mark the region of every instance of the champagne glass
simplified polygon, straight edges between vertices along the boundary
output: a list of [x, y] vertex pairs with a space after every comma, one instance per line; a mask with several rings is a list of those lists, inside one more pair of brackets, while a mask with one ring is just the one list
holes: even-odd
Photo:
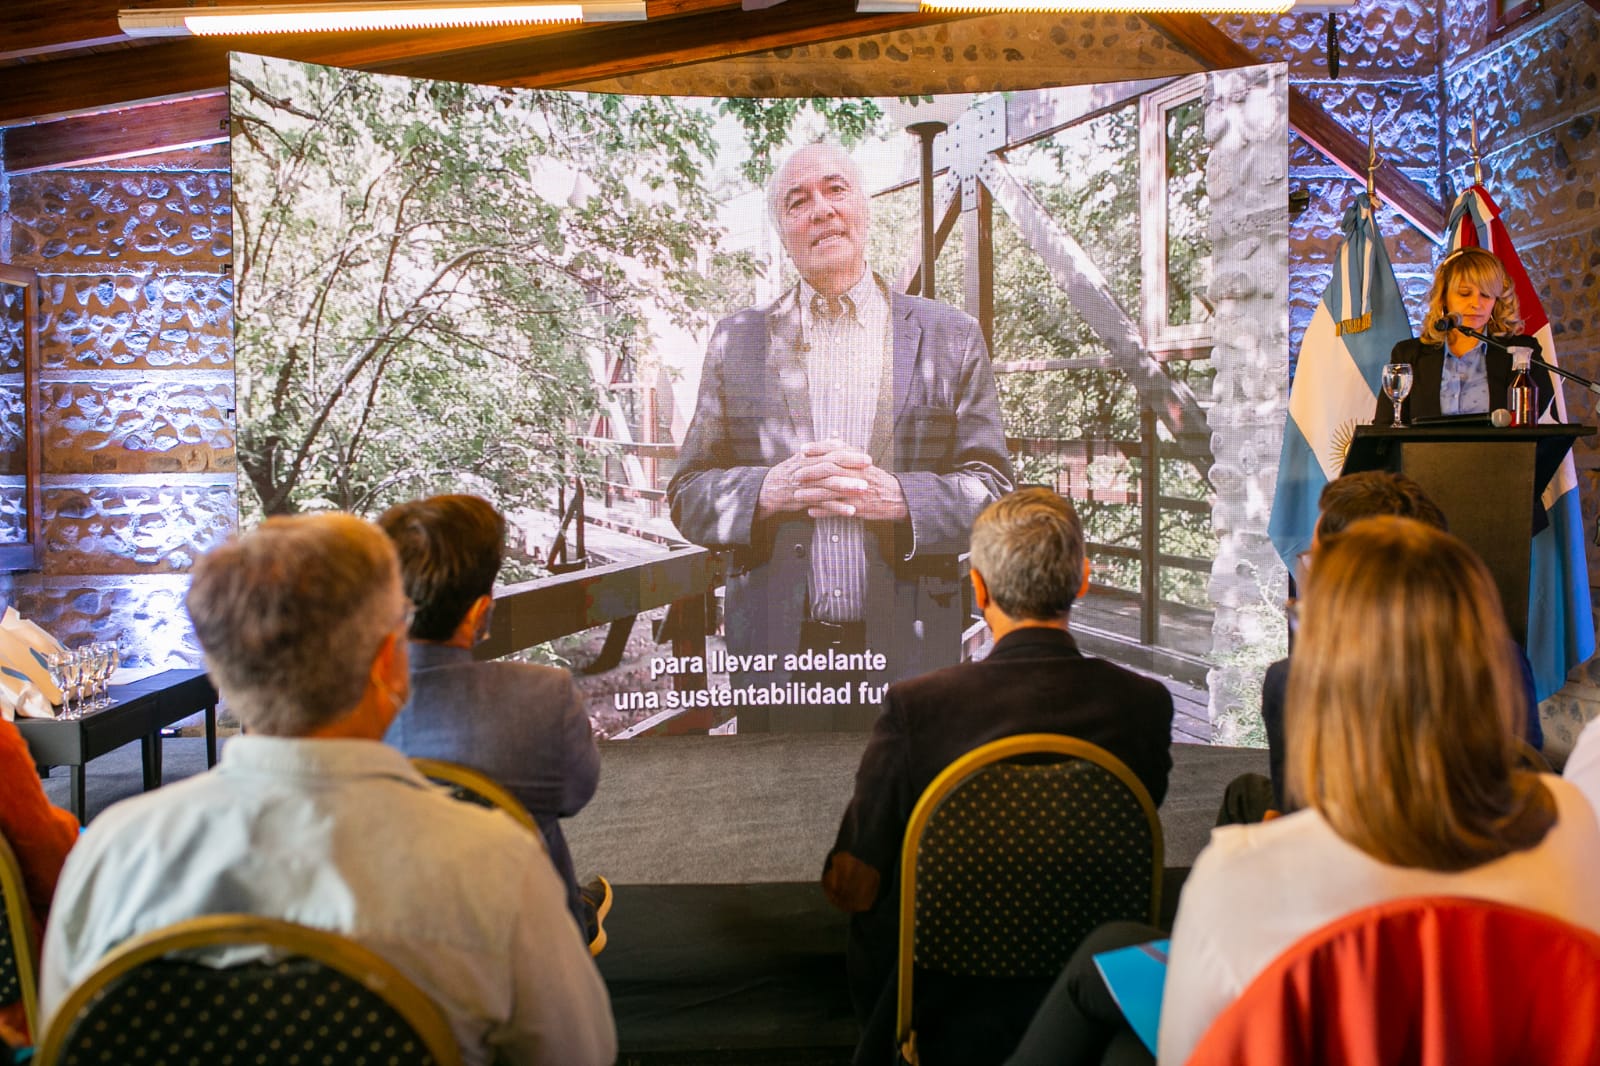
[[1393, 404], [1393, 425], [1397, 427], [1405, 425], [1402, 419], [1402, 405], [1411, 390], [1413, 379], [1413, 366], [1408, 363], [1387, 363], [1382, 368], [1382, 388]]
[[72, 717], [70, 710], [70, 679], [69, 666], [71, 653], [65, 650], [48, 653], [45, 657], [45, 665], [51, 680], [57, 687], [61, 694], [61, 717], [66, 718]]
[[97, 693], [98, 661], [96, 646], [92, 642], [82, 646], [78, 651], [80, 658], [80, 707], [85, 710], [92, 710], [98, 708]]
[[79, 672], [78, 685], [80, 714], [85, 710], [93, 710], [96, 706], [94, 699], [96, 668], [96, 655], [92, 645], [86, 645], [79, 649]]
[[108, 662], [106, 678], [106, 688], [108, 701], [109, 699], [109, 684], [111, 679], [120, 668], [121, 662], [120, 643], [114, 640], [106, 643]]
[[82, 709], [81, 689], [82, 669], [82, 656], [81, 649], [67, 649], [59, 655], [60, 686], [62, 694], [61, 718], [74, 719], [81, 717]]
[[102, 709], [110, 705], [106, 681], [109, 674], [110, 659], [106, 643], [96, 642], [90, 645], [91, 690], [94, 696], [90, 706], [94, 709]]
[[93, 653], [87, 645], [73, 650], [73, 668], [74, 687], [77, 703], [76, 717], [81, 717], [85, 710], [93, 709], [89, 700], [92, 693], [93, 671]]

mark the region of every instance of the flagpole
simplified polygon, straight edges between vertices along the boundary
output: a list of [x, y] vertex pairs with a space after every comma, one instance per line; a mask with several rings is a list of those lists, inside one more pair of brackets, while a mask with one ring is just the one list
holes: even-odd
[[1471, 152], [1474, 174], [1474, 184], [1481, 187], [1483, 183], [1480, 152], [1475, 115], [1469, 115], [1470, 129]]
[[1381, 205], [1376, 189], [1375, 174], [1379, 166], [1375, 144], [1374, 114], [1369, 108], [1368, 138], [1369, 156], [1367, 170], [1367, 178], [1366, 189], [1375, 219], [1377, 210]]

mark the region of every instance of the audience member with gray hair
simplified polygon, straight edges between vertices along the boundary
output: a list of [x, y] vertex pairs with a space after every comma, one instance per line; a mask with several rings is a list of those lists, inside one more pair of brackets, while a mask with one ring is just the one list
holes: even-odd
[[408, 695], [407, 628], [411, 615], [391, 542], [372, 524], [344, 513], [273, 518], [216, 549], [196, 563], [187, 602], [208, 668], [247, 734], [229, 741], [216, 769], [110, 807], [86, 831], [62, 873], [44, 948], [40, 1007], [47, 1017], [105, 953], [134, 935], [210, 913], [242, 911], [345, 933], [384, 956], [417, 983], [447, 1014], [468, 1063], [582, 1064], [612, 1062], [617, 1048], [607, 993], [566, 907], [565, 891], [537, 837], [499, 813], [449, 799], [380, 740]]
[[[1081, 524], [1072, 503], [1046, 488], [1026, 488], [993, 501], [977, 517], [971, 532], [973, 593], [996, 643], [985, 660], [957, 665], [891, 686], [859, 769], [854, 793], [825, 866], [822, 885], [831, 903], [852, 915], [847, 958], [852, 998], [864, 1031], [856, 1062], [884, 1061], [892, 1052], [898, 866], [905, 829], [917, 799], [937, 775], [960, 756], [990, 741], [1024, 733], [1060, 733], [1104, 747], [1129, 767], [1159, 805], [1165, 794], [1171, 763], [1172, 699], [1162, 684], [1080, 652], [1067, 627], [1073, 602], [1087, 590], [1089, 573]], [[953, 1001], [928, 1012], [940, 1036], [929, 1035], [924, 1050], [940, 1052], [940, 1060], [976, 1065], [1006, 1058], [1050, 982], [1029, 990], [1011, 981], [997, 1002]], [[919, 980], [918, 1001], [938, 1003], [939, 988]]]

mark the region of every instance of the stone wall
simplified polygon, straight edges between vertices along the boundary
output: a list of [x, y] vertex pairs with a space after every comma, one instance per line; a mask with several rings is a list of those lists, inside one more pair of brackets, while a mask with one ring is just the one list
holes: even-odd
[[1288, 383], [1282, 372], [1288, 337], [1286, 249], [1288, 162], [1283, 135], [1289, 86], [1282, 66], [1223, 71], [1212, 76], [1207, 99], [1206, 133], [1209, 149], [1205, 178], [1210, 199], [1213, 257], [1219, 268], [1210, 290], [1215, 306], [1213, 361], [1216, 367], [1214, 402], [1208, 413], [1214, 462], [1209, 477], [1217, 493], [1211, 516], [1219, 547], [1208, 585], [1214, 605], [1212, 669], [1208, 673], [1209, 709], [1214, 741], [1231, 744], [1266, 742], [1259, 718], [1261, 675], [1285, 647], [1284, 569], [1266, 532], [1287, 410]]
[[[1337, 13], [1341, 61], [1338, 79], [1328, 74], [1325, 13], [1262, 17], [1238, 15], [1214, 18], [1213, 22], [1261, 60], [1286, 62], [1293, 85], [1363, 139], [1370, 127], [1381, 157], [1432, 194], [1439, 189], [1439, 137], [1435, 117], [1439, 110], [1437, 66], [1439, 30], [1434, 3], [1415, 0], [1368, 0]], [[1292, 132], [1290, 139], [1290, 187], [1308, 195], [1308, 206], [1291, 219], [1290, 260], [1290, 370], [1313, 312], [1331, 276], [1333, 258], [1342, 240], [1341, 219], [1352, 197], [1364, 186]], [[1396, 213], [1379, 207], [1379, 223], [1403, 291], [1416, 307], [1431, 281], [1435, 244]]]
[[[1219, 18], [1216, 23], [1260, 57], [1288, 61], [1293, 82], [1356, 133], [1365, 133], [1364, 116], [1371, 113], [1381, 155], [1447, 204], [1472, 182], [1469, 116], [1477, 120], [1484, 176], [1550, 316], [1562, 363], [1592, 377], [1600, 374], [1600, 301], [1596, 297], [1596, 276], [1600, 271], [1600, 211], [1595, 210], [1600, 169], [1600, 15], [1578, 0], [1552, 3], [1548, 11], [1491, 41], [1485, 5], [1431, 5], [1409, 0], [1368, 1], [1340, 15], [1343, 68], [1337, 81], [1327, 77], [1323, 15]], [[1293, 220], [1291, 235], [1291, 359], [1329, 276], [1345, 202], [1359, 185], [1298, 139], [1291, 136], [1291, 185], [1310, 194], [1310, 207]], [[1380, 212], [1380, 223], [1414, 322], [1419, 321], [1440, 248], [1393, 212]], [[1584, 722], [1600, 713], [1600, 666], [1591, 660], [1543, 708], [1549, 754], [1562, 758]], [[1577, 449], [1586, 530], [1595, 530], [1600, 509], [1600, 447], [1591, 438]], [[1569, 386], [1565, 391], [1571, 419], [1594, 425], [1600, 415], [1585, 392]], [[1600, 547], [1590, 543], [1591, 582], [1600, 577]]]
[[182, 601], [193, 560], [237, 526], [233, 409], [230, 179], [226, 146], [144, 158], [126, 165], [18, 176], [6, 181], [6, 258], [40, 273], [42, 323], [40, 328], [44, 562], [42, 572], [11, 577], [7, 599], [69, 643], [116, 636], [131, 666], [176, 666], [199, 662]]
[[[1259, 710], [1259, 682], [1266, 663], [1284, 653], [1285, 627], [1281, 605], [1286, 589], [1285, 573], [1264, 533], [1275, 488], [1289, 383], [1305, 332], [1331, 276], [1334, 259], [1343, 240], [1341, 221], [1347, 206], [1364, 186], [1291, 130], [1287, 151], [1288, 177], [1284, 194], [1302, 193], [1306, 205], [1289, 216], [1285, 343], [1277, 350], [1276, 383], [1258, 378], [1248, 366], [1227, 376], [1243, 374], [1261, 411], [1261, 424], [1216, 427], [1213, 449], [1236, 448], [1241, 459], [1260, 464], [1247, 474], [1258, 514], [1234, 514], [1229, 507], [1217, 510], [1217, 529], [1233, 528], [1238, 558], [1222, 551], [1213, 570], [1213, 597], [1219, 601], [1209, 682], [1214, 738], [1221, 742], [1260, 738], [1259, 724], [1245, 713]], [[1327, 64], [1327, 15], [1318, 13], [1272, 17], [1218, 16], [1211, 21], [1262, 61], [1285, 62], [1292, 85], [1364, 139], [1370, 126], [1381, 157], [1431, 192], [1438, 184], [1437, 134], [1431, 119], [1437, 110], [1436, 55], [1438, 32], [1433, 5], [1410, 0], [1367, 0], [1338, 14], [1341, 59], [1338, 79], [1330, 76]], [[1398, 214], [1380, 207], [1377, 218], [1403, 291], [1419, 301], [1431, 281], [1434, 244]], [[1248, 603], [1242, 592], [1254, 576], [1260, 599]], [[1232, 584], [1238, 604], [1224, 606], [1224, 586]]]

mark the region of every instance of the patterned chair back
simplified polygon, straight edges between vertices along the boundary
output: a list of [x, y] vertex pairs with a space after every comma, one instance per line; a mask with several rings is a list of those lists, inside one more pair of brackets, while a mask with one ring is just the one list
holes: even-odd
[[1164, 850], [1160, 824], [1148, 792], [1124, 764], [1096, 745], [1054, 734], [1027, 734], [989, 743], [958, 759], [929, 786], [913, 811], [902, 851], [898, 1033], [906, 1060], [915, 1062], [911, 987], [915, 967], [965, 977], [1050, 979], [1057, 975], [1087, 933], [1110, 920], [1157, 921]]
[[35, 964], [36, 953], [32, 924], [31, 911], [20, 866], [7, 841], [0, 836], [0, 1006], [22, 1001], [29, 1030], [37, 1036], [37, 994]]
[[[133, 939], [115, 950], [70, 994], [52, 1018], [37, 1051], [39, 1066], [147, 1062], [173, 1066], [209, 1066], [229, 1062], [367, 1063], [371, 1066], [460, 1066], [461, 1055], [444, 1014], [407, 978], [375, 953], [337, 934], [249, 915], [214, 915], [189, 921]], [[267, 957], [219, 967], [193, 957], [265, 950]]]

